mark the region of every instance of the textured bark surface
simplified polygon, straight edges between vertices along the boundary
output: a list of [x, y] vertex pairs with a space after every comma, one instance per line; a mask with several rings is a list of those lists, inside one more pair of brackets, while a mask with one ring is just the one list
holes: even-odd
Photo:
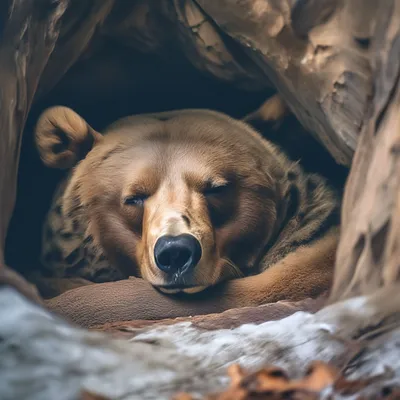
[[[7, 230], [15, 202], [17, 177], [20, 149], [23, 131], [27, 116], [42, 73], [55, 46], [59, 33], [59, 21], [66, 9], [67, 1], [62, 1], [55, 3], [48, 1], [45, 7], [38, 7], [37, 2], [28, 0], [24, 2], [16, 1], [9, 2], [9, 11], [5, 5], [1, 6], [3, 24], [1, 33], [3, 41], [0, 46], [0, 100], [2, 105], [0, 115], [0, 259], [0, 281], [17, 286], [28, 296], [36, 297], [35, 291], [30, 287], [18, 276], [8, 270], [4, 263], [4, 245]], [[3, 18], [12, 10], [9, 18]]]
[[336, 275], [331, 297], [331, 301], [356, 295], [369, 293], [378, 287], [385, 286], [399, 280], [400, 274], [400, 102], [400, 1], [383, 2], [378, 16], [371, 55], [371, 63], [373, 67], [375, 92], [369, 108], [369, 117], [365, 122], [360, 138], [349, 178], [346, 187], [342, 212], [342, 231], [336, 267]]

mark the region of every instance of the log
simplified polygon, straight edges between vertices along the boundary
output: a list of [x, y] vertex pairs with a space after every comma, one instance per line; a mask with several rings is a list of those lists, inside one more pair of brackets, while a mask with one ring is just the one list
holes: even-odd
[[184, 322], [131, 332], [132, 340], [112, 339], [103, 333], [87, 331], [70, 325], [29, 302], [17, 292], [10, 288], [0, 290], [0, 334], [2, 341], [0, 352], [0, 384], [2, 400], [24, 399], [37, 400], [52, 399], [67, 400], [78, 399], [81, 392], [85, 391], [111, 399], [170, 399], [175, 393], [184, 391], [200, 395], [225, 389], [229, 383], [226, 373], [228, 367], [236, 362], [251, 372], [269, 363], [285, 369], [292, 378], [302, 374], [306, 365], [315, 360], [327, 362], [338, 368], [348, 367], [347, 378], [368, 377], [380, 374], [390, 367], [390, 373], [372, 382], [367, 388], [357, 390], [357, 394], [366, 398], [377, 398], [384, 387], [388, 394], [400, 379], [400, 362], [397, 345], [400, 336], [399, 319], [393, 321], [400, 304], [400, 287], [396, 285], [377, 292], [372, 295], [353, 298], [325, 308], [315, 314], [299, 312], [284, 319], [258, 324], [249, 324], [231, 329], [210, 329]]
[[116, 337], [126, 337], [131, 338], [135, 336], [138, 331], [159, 326], [171, 325], [184, 322], [188, 322], [194, 327], [207, 330], [228, 329], [232, 329], [248, 323], [255, 324], [260, 324], [267, 321], [273, 321], [282, 319], [298, 311], [313, 313], [321, 309], [327, 297], [323, 295], [316, 299], [306, 299], [298, 302], [280, 301], [253, 307], [245, 307], [232, 309], [219, 313], [200, 315], [196, 315], [192, 317], [181, 317], [158, 320], [138, 320], [119, 321], [93, 326], [89, 329], [96, 331], [111, 333]]

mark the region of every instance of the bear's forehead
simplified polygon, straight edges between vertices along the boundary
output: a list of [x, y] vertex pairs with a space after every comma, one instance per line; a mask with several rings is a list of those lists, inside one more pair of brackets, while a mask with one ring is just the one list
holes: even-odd
[[120, 169], [135, 170], [142, 175], [142, 171], [160, 171], [164, 174], [175, 170], [194, 175], [199, 174], [203, 175], [239, 171], [244, 173], [259, 164], [257, 153], [265, 157], [265, 150], [261, 139], [255, 139], [242, 128], [224, 122], [190, 117], [161, 121], [154, 119], [143, 119], [134, 117], [115, 124], [105, 132], [104, 140], [92, 153], [89, 157], [97, 165], [101, 164], [103, 170], [109, 168], [107, 174], [112, 176], [111, 169], [118, 174]]
[[158, 186], [164, 181], [185, 182], [191, 186], [196, 185], [208, 180], [213, 181], [217, 180], [224, 181], [224, 179], [231, 180], [239, 171], [241, 175], [245, 175], [250, 170], [254, 172], [255, 157], [246, 157], [243, 151], [233, 151], [229, 143], [219, 145], [188, 140], [160, 140], [145, 138], [138, 140], [130, 141], [129, 144], [123, 141], [104, 143], [90, 157], [86, 161], [93, 165], [87, 178], [94, 179], [99, 182], [105, 182], [111, 180], [114, 186], [139, 185], [146, 181], [146, 186]]
[[247, 156], [244, 151], [232, 150], [229, 145], [217, 146], [203, 143], [199, 146], [192, 142], [180, 141], [152, 141], [138, 142], [120, 151], [110, 151], [108, 159], [101, 162], [101, 169], [110, 174], [119, 175], [123, 173], [132, 176], [136, 175], [140, 177], [154, 175], [179, 177], [188, 176], [194, 177], [223, 176], [235, 174], [239, 171], [243, 175], [255, 169], [257, 164], [257, 158], [253, 155]]
[[128, 145], [132, 143], [141, 141], [191, 143], [207, 145], [207, 144], [214, 145], [240, 144], [252, 142], [255, 139], [245, 130], [243, 126], [232, 120], [224, 118], [217, 118], [206, 113], [205, 116], [200, 112], [194, 115], [190, 114], [179, 115], [169, 119], [161, 119], [139, 116], [124, 118], [116, 122], [107, 128], [105, 133], [107, 137], [113, 137], [109, 140], [118, 140]]
[[[148, 142], [146, 143], [140, 143], [135, 146], [127, 147], [124, 151], [114, 152], [110, 152], [110, 157], [100, 164], [104, 169], [110, 172], [112, 170], [118, 174], [124, 172], [141, 176], [144, 176], [156, 173], [163, 175], [211, 175], [224, 174], [235, 171], [240, 164], [237, 156], [231, 152], [222, 152], [214, 147], [204, 147], [201, 149], [186, 143], [176, 143], [169, 144], [161, 142], [161, 143]], [[240, 166], [243, 171], [245, 166]], [[248, 166], [251, 162], [247, 163]]]
[[234, 136], [233, 133], [219, 127], [203, 126], [186, 126], [153, 124], [155, 125], [131, 126], [127, 125], [106, 133], [104, 142], [97, 151], [101, 157], [128, 162], [130, 158], [141, 159], [146, 158], [150, 163], [166, 161], [170, 164], [174, 162], [218, 162], [223, 160], [227, 162], [255, 155], [252, 147], [249, 142], [249, 137], [245, 140]]

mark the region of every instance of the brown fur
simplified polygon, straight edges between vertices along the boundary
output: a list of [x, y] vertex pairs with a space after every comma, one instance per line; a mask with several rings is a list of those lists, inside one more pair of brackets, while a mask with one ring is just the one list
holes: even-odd
[[286, 115], [289, 114], [289, 110], [286, 104], [280, 95], [276, 94], [265, 101], [259, 108], [245, 116], [243, 120], [248, 123], [261, 122], [275, 122], [277, 123], [283, 120]]
[[[62, 107], [47, 110], [39, 121], [36, 131], [36, 138], [42, 158], [48, 165], [66, 167], [82, 159], [66, 183], [65, 191], [61, 193], [62, 215], [65, 220], [77, 221], [82, 227], [82, 242], [93, 241], [93, 250], [105, 255], [110, 264], [118, 268], [123, 277], [138, 276], [159, 287], [168, 287], [167, 277], [154, 264], [153, 252], [155, 241], [160, 235], [190, 233], [198, 239], [202, 248], [202, 256], [188, 285], [200, 290], [222, 281], [234, 279], [222, 293], [230, 305], [241, 306], [287, 298], [295, 299], [316, 294], [327, 289], [331, 281], [338, 231], [332, 228], [338, 223], [338, 200], [320, 176], [305, 174], [297, 164], [291, 162], [276, 148], [244, 123], [215, 112], [202, 110], [189, 110], [124, 118], [107, 128], [102, 137], [75, 113]], [[143, 206], [126, 206], [123, 199], [136, 194], [147, 195]], [[218, 193], [206, 194], [210, 187], [227, 185]]]

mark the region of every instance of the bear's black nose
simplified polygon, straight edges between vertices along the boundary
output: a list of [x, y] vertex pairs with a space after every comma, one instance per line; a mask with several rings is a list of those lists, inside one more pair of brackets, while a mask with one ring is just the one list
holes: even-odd
[[178, 236], [174, 236], [166, 235], [159, 238], [156, 243], [154, 249], [154, 255], [157, 267], [162, 271], [168, 273], [177, 273], [175, 272], [183, 273], [193, 269], [198, 263], [201, 257], [201, 246], [198, 240], [194, 236], [187, 234], [183, 234]]

